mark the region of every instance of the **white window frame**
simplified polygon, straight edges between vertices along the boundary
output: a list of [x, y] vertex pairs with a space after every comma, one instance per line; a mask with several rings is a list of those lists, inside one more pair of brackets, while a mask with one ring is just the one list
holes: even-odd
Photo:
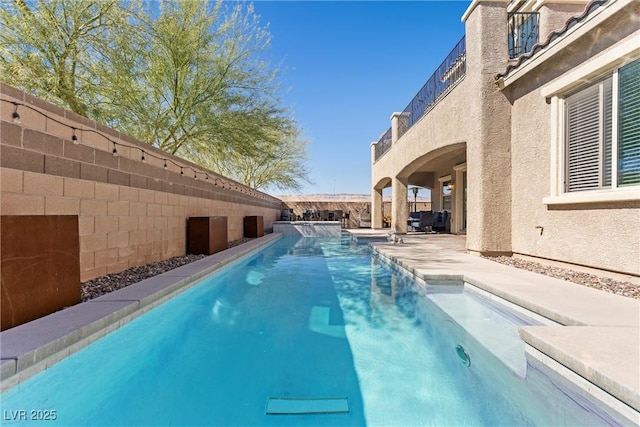
[[466, 231], [466, 227], [463, 227], [463, 214], [464, 204], [463, 199], [465, 191], [464, 184], [463, 173], [467, 171], [467, 163], [466, 162], [453, 166], [453, 168], [455, 175], [455, 181], [456, 185], [454, 188], [455, 197], [453, 199], [453, 204], [455, 215], [452, 211], [453, 224], [453, 228], [452, 232], [457, 233], [461, 231]]
[[[444, 184], [448, 182], [454, 185], [451, 174], [445, 176], [438, 178], [439, 186], [439, 196], [440, 206], [439, 210], [441, 211], [445, 210], [444, 207], [444, 201], [445, 195], [443, 190], [444, 188]], [[450, 190], [450, 194], [448, 194], [451, 205], [448, 210], [448, 211], [451, 216], [453, 209], [453, 195], [454, 191]]]
[[598, 189], [573, 192], [565, 192], [566, 160], [566, 112], [564, 96], [582, 85], [587, 81], [591, 81], [608, 73], [613, 73], [613, 117], [617, 117], [618, 83], [618, 76], [617, 69], [627, 63], [640, 58], [640, 45], [635, 38], [638, 34], [633, 34], [614, 46], [605, 53], [589, 60], [559, 77], [542, 88], [540, 92], [543, 97], [550, 101], [551, 112], [550, 129], [551, 141], [550, 150], [550, 195], [543, 199], [543, 203], [549, 205], [609, 202], [640, 201], [640, 185], [617, 187], [617, 141], [617, 125], [612, 125], [612, 183], [611, 188]]

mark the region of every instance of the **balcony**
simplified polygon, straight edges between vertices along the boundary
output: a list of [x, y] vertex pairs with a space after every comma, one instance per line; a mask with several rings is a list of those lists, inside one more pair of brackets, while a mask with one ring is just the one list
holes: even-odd
[[[465, 75], [466, 71], [466, 40], [464, 36], [462, 38], [414, 97], [404, 110], [398, 127], [398, 139], [415, 124], [419, 119], [425, 115], [460, 82]], [[375, 160], [377, 160], [391, 148], [391, 129], [388, 129], [382, 136], [376, 145], [375, 152]]]
[[531, 51], [534, 45], [538, 43], [539, 33], [539, 13], [514, 12], [509, 14], [508, 23], [508, 42], [509, 58], [513, 59]]

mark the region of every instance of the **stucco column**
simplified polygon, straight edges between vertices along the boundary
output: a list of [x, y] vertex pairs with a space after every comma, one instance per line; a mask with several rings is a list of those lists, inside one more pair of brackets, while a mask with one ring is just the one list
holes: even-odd
[[391, 228], [395, 233], [402, 234], [407, 234], [407, 220], [409, 216], [407, 193], [408, 184], [406, 179], [392, 178], [392, 209]]
[[372, 189], [371, 210], [371, 227], [374, 229], [379, 229], [383, 228], [383, 199], [382, 190]]
[[[382, 189], [378, 190], [372, 187], [371, 200], [371, 228], [375, 229], [379, 229], [383, 227], [383, 214], [382, 210], [383, 208]], [[375, 153], [377, 141], [371, 142], [371, 164], [373, 165], [375, 162]], [[372, 168], [372, 182], [375, 186], [375, 178], [373, 175], [373, 166]]]
[[508, 63], [507, 34], [507, 1], [473, 2], [465, 16], [467, 64], [466, 84], [473, 89], [468, 98], [469, 121], [473, 124], [467, 143], [468, 196], [467, 201], [467, 250], [487, 255], [511, 253], [511, 226], [512, 222], [511, 209], [511, 107], [509, 101], [496, 84], [494, 77], [496, 73], [504, 71]]
[[408, 125], [408, 114], [403, 112], [393, 112], [390, 118], [391, 122], [391, 130], [392, 144], [394, 144], [402, 135], [405, 132]]

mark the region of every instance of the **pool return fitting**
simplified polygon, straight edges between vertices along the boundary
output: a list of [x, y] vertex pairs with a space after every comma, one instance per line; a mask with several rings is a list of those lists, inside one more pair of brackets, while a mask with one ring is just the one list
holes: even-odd
[[457, 345], [455, 349], [457, 355], [461, 363], [466, 366], [469, 367], [471, 364], [470, 356], [469, 355], [465, 348], [461, 345]]

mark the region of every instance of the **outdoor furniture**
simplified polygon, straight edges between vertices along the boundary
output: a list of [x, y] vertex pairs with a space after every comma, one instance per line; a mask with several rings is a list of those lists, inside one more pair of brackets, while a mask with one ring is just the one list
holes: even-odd
[[295, 221], [295, 216], [292, 210], [290, 209], [282, 209], [281, 214], [280, 220], [283, 221]]
[[433, 220], [434, 216], [432, 211], [421, 211], [419, 212], [415, 212], [411, 214], [409, 224], [413, 231], [422, 231], [431, 232], [432, 230]]
[[437, 229], [440, 231], [447, 231], [449, 215], [449, 211], [438, 211], [434, 212], [432, 228], [435, 230]]

